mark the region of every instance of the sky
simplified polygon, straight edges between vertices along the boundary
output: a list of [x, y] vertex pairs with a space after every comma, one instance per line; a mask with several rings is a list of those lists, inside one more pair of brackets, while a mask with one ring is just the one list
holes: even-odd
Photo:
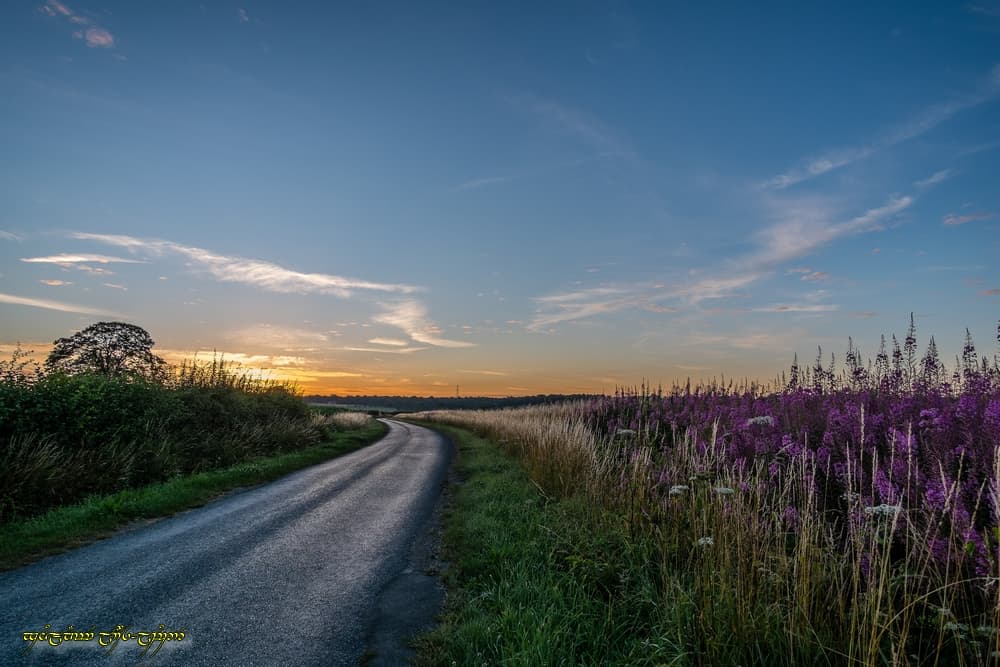
[[845, 353], [849, 335], [864, 357], [875, 357], [881, 334], [904, 337], [912, 311], [921, 353], [932, 334], [946, 362], [959, 352], [967, 327], [982, 352], [995, 353], [1000, 298], [1000, 1], [865, 3], [461, 2], [194, 2], [15, 0], [0, 7], [0, 351], [7, 359], [17, 343], [43, 358], [54, 340], [106, 319], [144, 326], [167, 361], [223, 357], [316, 394], [509, 395], [614, 391], [614, 387], [716, 378], [773, 379], [793, 361]]

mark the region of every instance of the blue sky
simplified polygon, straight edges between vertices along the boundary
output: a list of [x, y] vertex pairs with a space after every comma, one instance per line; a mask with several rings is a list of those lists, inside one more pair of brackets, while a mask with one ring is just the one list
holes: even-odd
[[0, 64], [0, 353], [19, 341], [43, 355], [51, 341], [101, 319], [120, 318], [145, 326], [169, 360], [219, 350], [229, 358], [297, 380], [306, 391], [427, 394], [559, 391], [598, 391], [619, 385], [715, 376], [773, 378], [798, 354], [811, 360], [818, 345], [842, 358], [849, 334], [867, 357], [875, 354], [880, 333], [903, 334], [914, 311], [921, 349], [932, 333], [947, 360], [958, 351], [967, 326], [984, 352], [992, 352], [1000, 301], [1000, 6], [997, 2], [949, 3], [918, 9], [910, 3], [667, 6], [663, 3], [251, 3], [49, 2], [5, 4]]

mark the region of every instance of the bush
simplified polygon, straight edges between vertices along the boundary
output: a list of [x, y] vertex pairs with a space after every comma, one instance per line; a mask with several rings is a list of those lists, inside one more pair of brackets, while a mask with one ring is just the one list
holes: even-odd
[[325, 436], [329, 424], [317, 423], [293, 387], [246, 377], [216, 359], [209, 365], [184, 365], [173, 377], [159, 383], [133, 375], [67, 374], [57, 373], [31, 376], [13, 371], [14, 361], [7, 364], [12, 372], [0, 373], [0, 484], [0, 522], [36, 515], [56, 506], [78, 502], [90, 494], [107, 493], [167, 479], [176, 475], [211, 469], [313, 445]]

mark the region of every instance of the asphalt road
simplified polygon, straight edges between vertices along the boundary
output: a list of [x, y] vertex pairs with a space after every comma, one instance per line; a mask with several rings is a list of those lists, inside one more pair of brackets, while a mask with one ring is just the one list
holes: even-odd
[[[406, 577], [422, 576], [410, 566], [414, 542], [421, 542], [446, 476], [451, 447], [443, 437], [422, 427], [387, 420], [391, 430], [382, 441], [346, 456], [295, 473], [263, 486], [230, 494], [207, 505], [0, 575], [0, 665], [259, 665], [264, 666], [357, 665], [373, 637], [384, 646], [396, 626], [415, 626], [430, 620], [434, 609], [411, 607]], [[93, 640], [68, 641], [54, 647], [40, 640], [25, 654], [24, 632], [42, 632], [46, 624], [63, 633], [71, 623], [78, 632], [93, 631]], [[135, 637], [109, 648], [116, 625], [125, 625]], [[183, 639], [139, 634], [159, 631], [184, 633]], [[145, 658], [138, 643], [150, 644]]]

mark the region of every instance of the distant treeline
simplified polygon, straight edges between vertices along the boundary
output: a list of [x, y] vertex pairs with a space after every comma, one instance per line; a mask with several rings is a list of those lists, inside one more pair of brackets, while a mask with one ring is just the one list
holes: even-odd
[[539, 395], [512, 397], [466, 397], [370, 396], [306, 396], [305, 400], [310, 403], [344, 406], [352, 406], [362, 410], [371, 410], [378, 409], [389, 412], [411, 412], [444, 409], [491, 409], [532, 405], [559, 403], [564, 401], [594, 398], [592, 394], [540, 394]]

